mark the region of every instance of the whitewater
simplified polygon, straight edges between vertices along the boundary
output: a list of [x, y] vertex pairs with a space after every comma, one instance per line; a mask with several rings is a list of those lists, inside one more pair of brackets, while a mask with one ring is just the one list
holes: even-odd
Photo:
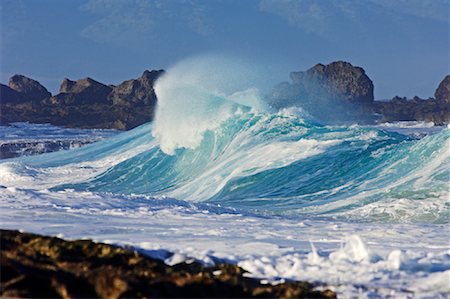
[[[155, 84], [158, 106], [155, 120], [134, 129], [77, 149], [0, 161], [0, 227], [74, 239], [86, 238], [109, 243], [134, 246], [145, 253], [163, 259], [170, 265], [195, 259], [207, 264], [223, 261], [235, 263], [248, 271], [247, 275], [265, 279], [269, 284], [291, 279], [305, 280], [330, 287], [342, 297], [381, 298], [450, 298], [450, 151], [450, 128], [442, 127], [420, 135], [428, 126], [423, 124], [406, 128], [397, 126], [326, 125], [318, 123], [299, 107], [274, 112], [262, 102], [260, 89], [248, 83], [249, 73], [241, 66], [215, 62], [213, 70], [209, 59], [184, 62], [175, 66]], [[216, 69], [233, 69], [233, 75]]]

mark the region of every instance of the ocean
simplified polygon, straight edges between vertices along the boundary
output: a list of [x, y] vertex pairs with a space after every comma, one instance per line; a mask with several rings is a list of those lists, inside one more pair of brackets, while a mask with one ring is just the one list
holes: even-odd
[[74, 239], [86, 238], [109, 243], [133, 246], [145, 253], [163, 259], [170, 265], [195, 259], [208, 265], [221, 261], [236, 263], [247, 271], [248, 276], [262, 278], [272, 283], [293, 279], [305, 280], [330, 287], [341, 297], [382, 298], [448, 298], [450, 294], [450, 190], [450, 128], [418, 123], [402, 123], [372, 126], [354, 124], [326, 125], [317, 122], [300, 109], [295, 108], [273, 111], [263, 106], [257, 89], [251, 88], [226, 93], [172, 70], [155, 84], [159, 102], [155, 121], [76, 149], [39, 155], [0, 160], [0, 227]]

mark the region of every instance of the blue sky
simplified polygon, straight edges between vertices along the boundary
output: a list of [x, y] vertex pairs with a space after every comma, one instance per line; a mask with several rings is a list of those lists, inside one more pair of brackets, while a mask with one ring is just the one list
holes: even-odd
[[344, 60], [363, 67], [374, 82], [376, 99], [389, 98], [397, 95], [431, 97], [441, 79], [449, 73], [449, 20], [450, 0], [229, 0], [82, 0], [69, 1], [53, 0], [1, 0], [1, 82], [5, 83], [12, 74], [19, 73], [35, 78], [55, 93], [64, 77], [77, 79], [89, 76], [101, 82], [116, 84], [124, 80], [137, 77], [146, 69], [165, 68], [188, 57], [215, 53], [235, 57], [261, 67], [268, 73], [275, 83], [289, 79], [289, 72], [307, 69], [317, 63], [328, 63], [335, 60]]

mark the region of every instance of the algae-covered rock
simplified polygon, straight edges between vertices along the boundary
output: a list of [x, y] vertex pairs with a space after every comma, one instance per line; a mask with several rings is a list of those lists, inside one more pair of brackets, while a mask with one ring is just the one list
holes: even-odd
[[146, 256], [131, 248], [124, 248], [85, 240], [67, 241], [54, 237], [48, 237], [8, 230], [1, 230], [1, 278], [0, 297], [93, 298], [243, 298], [248, 297], [269, 298], [334, 298], [335, 294], [329, 290], [321, 292], [313, 290], [313, 285], [306, 282], [288, 282], [276, 285], [263, 284], [258, 280], [246, 277], [242, 268], [229, 264], [219, 264], [213, 267], [206, 267], [197, 262], [178, 264], [174, 266], [168, 266], [163, 261]]

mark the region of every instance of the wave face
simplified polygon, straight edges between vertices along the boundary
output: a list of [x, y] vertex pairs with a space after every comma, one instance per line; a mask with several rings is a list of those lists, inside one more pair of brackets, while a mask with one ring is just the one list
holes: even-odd
[[418, 140], [403, 135], [369, 127], [352, 126], [324, 126], [304, 118], [293, 110], [270, 113], [260, 104], [258, 91], [252, 88], [235, 92], [228, 92], [209, 87], [203, 74], [186, 75], [187, 66], [183, 65], [158, 81], [156, 87], [159, 103], [155, 121], [109, 139], [71, 151], [10, 160], [0, 165], [1, 184], [8, 186], [37, 186], [54, 190], [73, 189], [79, 191], [111, 192], [117, 194], [143, 194], [153, 196], [164, 196], [189, 201], [210, 203], [267, 214], [300, 215], [346, 218], [362, 221], [377, 221], [445, 223], [449, 220], [450, 132], [448, 128]]

